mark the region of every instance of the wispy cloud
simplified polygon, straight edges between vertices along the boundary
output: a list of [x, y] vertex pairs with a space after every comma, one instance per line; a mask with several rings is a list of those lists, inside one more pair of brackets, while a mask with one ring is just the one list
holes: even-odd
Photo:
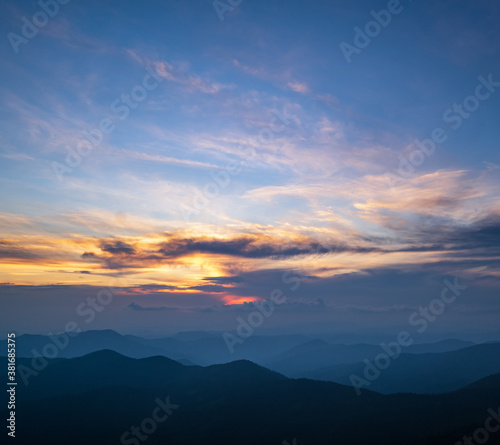
[[310, 89], [308, 85], [304, 82], [288, 82], [287, 85], [292, 91], [299, 93], [305, 94], [310, 92]]

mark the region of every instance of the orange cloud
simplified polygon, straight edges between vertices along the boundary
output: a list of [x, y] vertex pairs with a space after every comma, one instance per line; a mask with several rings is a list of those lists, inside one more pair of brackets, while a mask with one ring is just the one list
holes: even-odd
[[244, 297], [232, 295], [226, 295], [220, 299], [229, 305], [238, 305], [246, 303], [250, 303], [262, 300], [256, 297]]

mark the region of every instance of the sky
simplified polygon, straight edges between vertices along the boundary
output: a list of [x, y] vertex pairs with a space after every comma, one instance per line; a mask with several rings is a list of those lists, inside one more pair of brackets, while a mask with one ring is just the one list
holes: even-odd
[[[239, 318], [256, 310], [255, 302], [272, 301], [276, 309], [259, 329], [259, 333], [345, 333], [389, 336], [408, 325], [409, 316], [441, 296], [446, 281], [467, 287], [432, 322], [426, 335], [492, 339], [498, 333], [500, 265], [500, 125], [500, 5], [496, 0], [378, 1], [219, 0], [154, 1], [3, 1], [0, 23], [3, 34], [0, 46], [0, 336], [12, 330], [22, 333], [60, 332], [72, 320], [84, 329], [109, 329], [151, 336], [191, 330], [234, 331]], [[285, 298], [274, 300], [272, 291], [281, 291]]]

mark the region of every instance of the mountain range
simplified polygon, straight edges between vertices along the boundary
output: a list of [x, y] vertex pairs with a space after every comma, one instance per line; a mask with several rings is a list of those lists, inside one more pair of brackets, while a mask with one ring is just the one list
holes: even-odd
[[[149, 444], [281, 444], [295, 440], [297, 444], [336, 444], [355, 445], [368, 443], [418, 445], [434, 443], [455, 443], [484, 423], [491, 408], [500, 419], [500, 374], [491, 375], [456, 391], [437, 395], [395, 394], [385, 395], [363, 389], [358, 397], [351, 387], [335, 383], [301, 379], [291, 379], [246, 360], [206, 367], [186, 366], [168, 358], [159, 356], [142, 359], [133, 359], [109, 350], [103, 350], [76, 358], [54, 360], [25, 386], [18, 385], [17, 422], [19, 428], [15, 443], [128, 444], [142, 443], [145, 436]], [[152, 424], [147, 421], [161, 408], [170, 412], [165, 421]], [[31, 359], [19, 359], [18, 365], [29, 365]], [[499, 444], [499, 438], [491, 436], [489, 444]]]

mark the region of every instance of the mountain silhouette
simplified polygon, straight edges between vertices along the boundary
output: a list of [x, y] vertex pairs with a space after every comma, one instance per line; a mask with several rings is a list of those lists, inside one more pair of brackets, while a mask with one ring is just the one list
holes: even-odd
[[[479, 379], [500, 371], [500, 343], [488, 343], [469, 347], [459, 350], [440, 353], [412, 354], [402, 354], [397, 358], [392, 360], [389, 366], [380, 372], [380, 376], [370, 384], [369, 389], [383, 393], [412, 392], [421, 394], [428, 393], [440, 393], [452, 391], [467, 385]], [[352, 374], [363, 377], [367, 363], [359, 363], [333, 366], [306, 373], [305, 377], [313, 379], [331, 381], [344, 384], [350, 384]], [[373, 363], [375, 355], [365, 357]], [[377, 353], [381, 352], [380, 348]]]
[[31, 381], [27, 387], [18, 387], [23, 396], [18, 403], [18, 436], [16, 442], [22, 444], [120, 444], [122, 435], [133, 426], [150, 417], [159, 400], [178, 405], [165, 422], [157, 425], [154, 433], [147, 437], [148, 444], [279, 444], [287, 438], [296, 437], [298, 444], [335, 444], [354, 445], [372, 443], [393, 445], [406, 444], [422, 445], [432, 438], [450, 437], [454, 443], [462, 438], [457, 434], [464, 429], [472, 433], [475, 426], [484, 421], [488, 408], [500, 405], [500, 388], [482, 387], [467, 387], [451, 393], [436, 395], [397, 394], [385, 395], [363, 390], [358, 397], [353, 388], [335, 383], [288, 378], [248, 361], [240, 361], [207, 367], [186, 366], [163, 357], [132, 359], [106, 349], [78, 358], [56, 360]]

